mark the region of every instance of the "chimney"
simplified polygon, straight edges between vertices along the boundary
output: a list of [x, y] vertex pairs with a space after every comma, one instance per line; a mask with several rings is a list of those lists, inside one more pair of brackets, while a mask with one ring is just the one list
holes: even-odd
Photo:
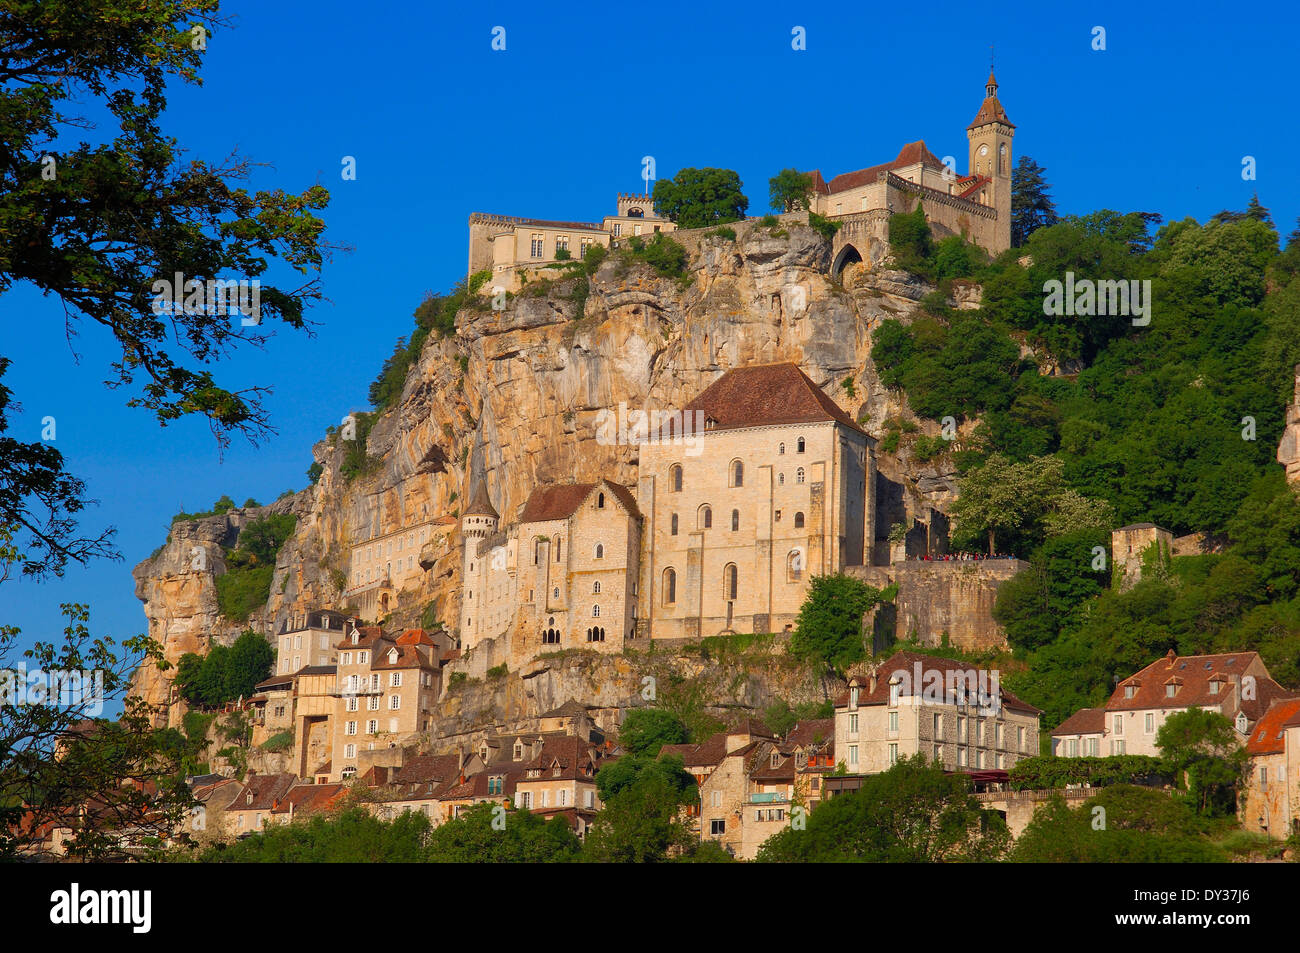
[[1171, 668], [1177, 657], [1175, 652], [1172, 648], [1166, 653], [1166, 658], [1169, 664]]

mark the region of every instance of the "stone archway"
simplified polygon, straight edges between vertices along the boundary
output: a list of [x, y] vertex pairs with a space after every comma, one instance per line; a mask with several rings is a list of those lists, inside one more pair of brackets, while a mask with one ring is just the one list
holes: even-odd
[[865, 261], [856, 247], [850, 243], [846, 243], [835, 256], [831, 271], [832, 277], [838, 279], [848, 265]]

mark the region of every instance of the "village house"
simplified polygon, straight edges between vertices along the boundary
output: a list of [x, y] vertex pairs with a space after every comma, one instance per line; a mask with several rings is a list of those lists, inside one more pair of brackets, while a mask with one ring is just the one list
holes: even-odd
[[[1195, 708], [1217, 712], [1230, 719], [1244, 743], [1254, 725], [1275, 701], [1294, 696], [1272, 679], [1257, 652], [1181, 656], [1172, 651], [1119, 683], [1104, 707], [1104, 722], [1098, 735], [1096, 715], [1083, 710], [1064, 722], [1053, 734], [1053, 749], [1056, 754], [1142, 755], [1160, 757], [1155, 737], [1169, 715]], [[1069, 742], [1079, 741], [1077, 748]]]
[[1083, 708], [1068, 718], [1051, 733], [1051, 753], [1056, 756], [1075, 757], [1097, 757], [1101, 755], [1105, 739], [1106, 711], [1101, 708]]
[[835, 699], [835, 754], [851, 775], [881, 773], [902, 759], [919, 754], [951, 771], [1009, 770], [1020, 759], [1038, 755], [1039, 711], [999, 686], [996, 672], [978, 670], [954, 660], [901, 651], [884, 662], [850, 678], [848, 688]]
[[227, 836], [240, 837], [261, 831], [272, 822], [272, 815], [290, 789], [299, 779], [291, 773], [260, 775], [250, 770], [242, 787], [226, 809], [224, 818]]
[[822, 778], [834, 770], [834, 719], [800, 721], [780, 740], [751, 729], [750, 741], [727, 752], [700, 783], [700, 838], [717, 842], [721, 848], [741, 859], [753, 859], [764, 841], [790, 823], [798, 811], [805, 817], [822, 801]]
[[1249, 761], [1243, 789], [1238, 799], [1238, 817], [1245, 829], [1280, 839], [1300, 833], [1300, 697], [1275, 701], [1253, 727], [1246, 745]]
[[339, 660], [335, 677], [335, 707], [332, 721], [331, 782], [356, 775], [361, 751], [400, 746], [429, 729], [431, 711], [441, 691], [440, 653], [451, 647], [445, 636], [414, 628], [392, 638], [377, 627], [352, 628], [338, 644]]
[[330, 610], [314, 610], [307, 612], [297, 612], [283, 620], [273, 641], [277, 651], [276, 674], [281, 676], [296, 673], [304, 667], [331, 665], [337, 663], [336, 644], [346, 625], [351, 621], [346, 614]]

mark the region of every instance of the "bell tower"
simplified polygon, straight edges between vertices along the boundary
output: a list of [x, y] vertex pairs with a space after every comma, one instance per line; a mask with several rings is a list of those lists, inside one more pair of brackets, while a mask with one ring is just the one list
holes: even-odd
[[997, 212], [996, 237], [992, 251], [996, 254], [1010, 247], [1011, 188], [1011, 175], [1013, 164], [1012, 142], [1015, 126], [1010, 121], [997, 96], [998, 85], [991, 67], [986, 86], [986, 95], [976, 116], [967, 129], [969, 144], [969, 174], [987, 179], [972, 196], [982, 204], [993, 207]]

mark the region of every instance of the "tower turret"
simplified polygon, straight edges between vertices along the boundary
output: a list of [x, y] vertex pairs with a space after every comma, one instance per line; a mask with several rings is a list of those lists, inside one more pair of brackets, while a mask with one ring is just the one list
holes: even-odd
[[995, 254], [1010, 247], [1012, 144], [1015, 126], [1009, 119], [997, 95], [998, 85], [992, 67], [986, 85], [986, 95], [974, 119], [968, 126], [967, 132], [969, 143], [969, 175], [987, 178], [974, 196], [982, 204], [992, 206], [998, 212], [996, 248], [991, 249]]

